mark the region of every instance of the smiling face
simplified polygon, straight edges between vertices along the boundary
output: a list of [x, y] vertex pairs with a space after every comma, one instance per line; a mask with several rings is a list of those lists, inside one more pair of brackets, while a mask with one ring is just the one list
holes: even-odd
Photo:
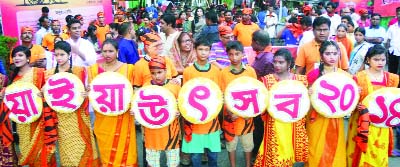
[[186, 34], [182, 36], [180, 40], [180, 44], [179, 44], [181, 51], [188, 52], [190, 52], [191, 51], [193, 46], [193, 42], [189, 35], [187, 34]]
[[12, 59], [15, 66], [16, 67], [22, 67], [28, 64], [29, 64], [29, 59], [24, 52], [20, 51], [22, 52], [18, 52], [14, 54], [16, 55], [13, 55]]
[[71, 26], [69, 30], [70, 32], [71, 38], [76, 39], [80, 38], [81, 36], [81, 24], [79, 23], [73, 23], [75, 24], [71, 24]]

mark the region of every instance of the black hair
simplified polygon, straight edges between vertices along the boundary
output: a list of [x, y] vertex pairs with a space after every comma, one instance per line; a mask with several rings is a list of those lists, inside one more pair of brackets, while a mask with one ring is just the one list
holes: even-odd
[[290, 20], [289, 18], [288, 23], [297, 23], [298, 21], [299, 20], [295, 17], [290, 17]]
[[46, 6], [45, 6], [41, 8], [41, 12], [44, 13], [49, 13], [49, 8]]
[[375, 16], [379, 16], [379, 18], [382, 18], [380, 14], [378, 13], [373, 13], [371, 16], [371, 18]]
[[262, 30], [258, 30], [254, 32], [253, 32], [252, 36], [252, 40], [255, 41], [260, 45], [264, 47], [268, 46], [271, 42], [271, 40], [267, 31]]
[[198, 10], [202, 10], [203, 12], [203, 16], [204, 14], [204, 9], [200, 7], [199, 7], [197, 8], [196, 9], [194, 15], [194, 24], [195, 24], [199, 22], [199, 16], [197, 14]]
[[205, 18], [209, 20], [213, 23], [218, 23], [218, 18], [217, 13], [213, 11], [208, 11], [210, 12], [205, 13]]
[[307, 26], [308, 27], [312, 26], [312, 20], [310, 16], [305, 16], [300, 19], [300, 24], [303, 25]]
[[118, 44], [115, 40], [111, 39], [107, 39], [103, 42], [102, 46], [102, 50], [103, 48], [106, 44], [111, 44], [118, 52]]
[[82, 17], [82, 15], [80, 14], [76, 14], [74, 17], [74, 19], [78, 19], [78, 17]]
[[72, 24], [76, 24], [77, 23], [81, 24], [82, 23], [78, 20], [74, 18], [70, 20], [67, 25], [68, 29], [70, 29], [72, 25]]
[[396, 12], [399, 12], [400, 11], [400, 7], [397, 7], [396, 10]]
[[229, 41], [226, 45], [226, 52], [228, 52], [232, 49], [239, 51], [243, 52], [242, 53], [244, 52], [244, 48], [241, 42], [237, 41]]
[[347, 23], [350, 24], [353, 28], [354, 26], [354, 24], [352, 20]]
[[167, 13], [163, 15], [162, 14], [161, 19], [165, 21], [167, 25], [171, 25], [173, 27], [171, 28], [176, 28], [176, 19], [174, 15], [169, 13]]
[[322, 76], [324, 69], [323, 54], [328, 47], [329, 46], [333, 46], [338, 50], [338, 54], [340, 54], [340, 50], [339, 45], [334, 41], [328, 40], [323, 42], [322, 42], [320, 47], [319, 50], [320, 55], [321, 59], [321, 61], [319, 67], [319, 77]]
[[232, 12], [231, 10], [226, 10], [224, 14], [224, 17], [228, 12], [231, 13], [231, 17], [232, 15], [233, 17]]
[[57, 37], [54, 37], [54, 41], [53, 42], [57, 40], [55, 39], [61, 39], [61, 41], [63, 41], [65, 40], [61, 37], [59, 36], [55, 36]]
[[[186, 14], [186, 12], [184, 11], [182, 11], [180, 12], [178, 17], [180, 18], [182, 14]], [[187, 19], [187, 18], [186, 17], [186, 19]]]
[[326, 5], [326, 8], [328, 6], [332, 6], [333, 9], [336, 9], [337, 5], [336, 7], [336, 4], [330, 1], [330, 3], [329, 1]]
[[[65, 41], [61, 41], [57, 42], [54, 46], [54, 50], [59, 49], [65, 51], [69, 56], [71, 52], [71, 47], [69, 43]], [[69, 64], [70, 66], [68, 70], [69, 73], [72, 73], [72, 58], [69, 58], [69, 62], [71, 64]], [[59, 64], [57, 63], [54, 74], [58, 73], [59, 71]]]
[[93, 43], [97, 43], [98, 40], [96, 35], [95, 32], [97, 29], [97, 27], [95, 25], [91, 24], [88, 26], [87, 33], [86, 32], [85, 36], [88, 40], [90, 37], [91, 42]]
[[349, 22], [352, 22], [352, 20], [350, 16], [349, 15], [345, 15], [341, 17], [341, 20], [345, 19], [346, 20]]
[[322, 11], [320, 9], [316, 9], [315, 12], [318, 16], [321, 16], [322, 15]]
[[313, 29], [317, 29], [315, 28], [318, 27], [324, 24], [327, 24], [329, 29], [331, 25], [331, 23], [330, 19], [329, 19], [325, 17], [318, 17], [314, 19], [313, 25]]
[[357, 27], [354, 32], [354, 34], [357, 32], [359, 32], [363, 34], [365, 37], [366, 31], [364, 27]]
[[73, 17], [72, 15], [67, 15], [65, 18], [66, 23], [69, 23], [70, 21]]
[[347, 33], [348, 28], [347, 25], [343, 24], [339, 24], [337, 27], [337, 31], [340, 27], [343, 27]]
[[45, 21], [45, 19], [49, 19], [48, 18], [47, 16], [41, 16], [38, 21], [41, 23]]
[[211, 46], [212, 44], [208, 41], [210, 40], [203, 38], [205, 37], [203, 37], [199, 38], [199, 39], [195, 41], [194, 46], [195, 50], [196, 49], [200, 46], [206, 46], [210, 48], [211, 50]]
[[109, 25], [110, 29], [113, 29], [118, 30], [119, 28], [119, 24], [117, 23], [110, 23]]
[[384, 54], [388, 51], [383, 47], [383, 46], [379, 44], [375, 44], [375, 45], [369, 48], [367, 52], [364, 60], [364, 64], [369, 65], [368, 60], [369, 60], [373, 57], [377, 55]]
[[118, 34], [123, 36], [129, 33], [129, 28], [131, 28], [131, 23], [125, 22], [121, 24], [118, 29]]
[[[20, 45], [16, 47], [12, 50], [11, 55], [13, 57], [15, 57], [18, 52], [23, 52], [26, 56], [28, 60], [31, 56], [31, 52], [29, 48], [21, 45]], [[20, 67], [15, 67], [12, 72], [12, 74], [9, 81], [9, 84], [11, 84], [17, 75], [20, 69]]]
[[280, 48], [282, 49], [277, 50], [274, 55], [274, 58], [280, 56], [284, 58], [288, 65], [288, 68], [291, 69], [294, 67], [294, 62], [292, 54], [289, 50], [285, 48]]

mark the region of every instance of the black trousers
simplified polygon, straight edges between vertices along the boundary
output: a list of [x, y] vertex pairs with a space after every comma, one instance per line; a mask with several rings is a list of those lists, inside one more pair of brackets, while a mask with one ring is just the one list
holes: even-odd
[[389, 55], [388, 58], [388, 70], [390, 73], [399, 74], [398, 71], [399, 73], [399, 66], [400, 60], [400, 56], [393, 55], [392, 53], [387, 54]]

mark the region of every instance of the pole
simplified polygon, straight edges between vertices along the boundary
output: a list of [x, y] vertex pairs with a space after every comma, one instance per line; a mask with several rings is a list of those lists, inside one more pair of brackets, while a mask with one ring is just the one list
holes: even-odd
[[282, 14], [283, 8], [282, 10], [283, 5], [283, 1], [282, 3], [283, 0], [279, 0], [280, 5], [279, 3], [280, 6], [279, 13], [279, 17], [277, 18], [279, 18], [278, 22], [281, 22], [282, 18]]

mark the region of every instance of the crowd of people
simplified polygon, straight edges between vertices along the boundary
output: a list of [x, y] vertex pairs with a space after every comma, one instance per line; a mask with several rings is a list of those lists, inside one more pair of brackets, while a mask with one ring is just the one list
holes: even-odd
[[[162, 86], [177, 96], [182, 85], [195, 78], [202, 77], [212, 80], [224, 91], [229, 83], [235, 79], [244, 76], [256, 78], [269, 89], [275, 84], [284, 80], [298, 80], [309, 88], [319, 77], [332, 72], [343, 73], [355, 80], [360, 88], [360, 102], [350, 117], [348, 131], [344, 126], [344, 118], [328, 118], [311, 109], [306, 117], [294, 123], [287, 123], [276, 120], [267, 113], [253, 118], [241, 118], [224, 108], [216, 119], [204, 124], [193, 124], [179, 116], [169, 125], [160, 129], [140, 128], [143, 134], [143, 148], [137, 148], [135, 118], [132, 111], [118, 116], [106, 116], [93, 110], [87, 100], [74, 113], [57, 113], [44, 102], [43, 113], [38, 120], [29, 124], [18, 124], [7, 118], [11, 110], [1, 102], [0, 166], [116, 166], [139, 166], [138, 158], [143, 158], [144, 166], [164, 166], [160, 161], [161, 152], [165, 152], [168, 166], [190, 165], [198, 167], [205, 161], [210, 166], [217, 166], [219, 152], [226, 147], [231, 167], [236, 166], [236, 150], [239, 140], [243, 148], [246, 166], [292, 166], [297, 162], [303, 162], [308, 166], [388, 166], [389, 156], [400, 156], [400, 128], [386, 128], [373, 126], [365, 106], [360, 103], [367, 95], [380, 88], [399, 86], [400, 27], [400, 7], [396, 8], [396, 15], [387, 29], [380, 26], [381, 15], [365, 9], [358, 11], [347, 7], [336, 10], [336, 3], [328, 2], [313, 6], [309, 4], [288, 11], [285, 6], [283, 18], [278, 18], [275, 5], [263, 4], [258, 12], [246, 7], [229, 10], [223, 5], [216, 7], [178, 8], [173, 5], [163, 8], [150, 7], [141, 9], [116, 11], [112, 23], [105, 23], [105, 13], [97, 12], [97, 19], [86, 23], [80, 14], [65, 16], [66, 26], [48, 16], [48, 8], [44, 7], [39, 21], [40, 27], [36, 30], [28, 26], [21, 27], [20, 44], [13, 48], [10, 55], [11, 74], [4, 73], [0, 75], [3, 89], [0, 98], [4, 99], [4, 91], [7, 86], [20, 81], [33, 83], [40, 90], [49, 78], [56, 73], [67, 72], [76, 75], [84, 85], [89, 85], [95, 77], [104, 72], [116, 72], [126, 77], [135, 89], [150, 85]], [[273, 46], [283, 40], [285, 46], [298, 46], [296, 54], [284, 48], [274, 51]], [[86, 99], [90, 90], [88, 86], [81, 96]], [[143, 157], [138, 157], [138, 149], [143, 149]], [[394, 135], [398, 138], [393, 149]], [[282, 30], [277, 25], [284, 21]], [[81, 28], [88, 23], [87, 30]]]

